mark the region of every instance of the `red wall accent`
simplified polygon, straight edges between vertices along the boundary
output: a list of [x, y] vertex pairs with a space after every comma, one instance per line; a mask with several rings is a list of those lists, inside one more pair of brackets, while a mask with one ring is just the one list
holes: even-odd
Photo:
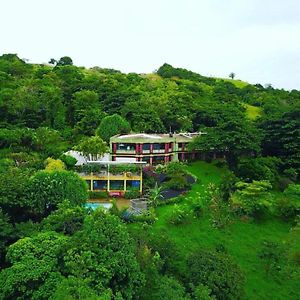
[[150, 153], [153, 153], [153, 144], [150, 144]]
[[113, 153], [116, 153], [117, 149], [117, 144], [115, 143], [113, 143]]

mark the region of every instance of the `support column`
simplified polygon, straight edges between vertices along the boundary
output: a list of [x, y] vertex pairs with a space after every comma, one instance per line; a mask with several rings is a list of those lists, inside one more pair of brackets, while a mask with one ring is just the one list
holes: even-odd
[[153, 153], [153, 144], [151, 142], [150, 147], [150, 153]]
[[124, 182], [124, 188], [123, 189], [125, 193], [127, 190], [127, 181], [125, 177]]
[[140, 148], [138, 143], [137, 142], [135, 149], [136, 148], [135, 152], [137, 153], [135, 154], [139, 154], [139, 152]]
[[150, 161], [149, 162], [151, 166], [153, 163], [153, 158], [154, 157], [150, 156]]
[[113, 143], [113, 148], [112, 146], [113, 150], [114, 155], [117, 151], [117, 143]]
[[107, 177], [107, 191], [110, 192], [110, 176], [109, 165], [107, 165], [107, 174], [108, 172]]
[[142, 194], [143, 190], [143, 169], [141, 164], [140, 173], [140, 194]]

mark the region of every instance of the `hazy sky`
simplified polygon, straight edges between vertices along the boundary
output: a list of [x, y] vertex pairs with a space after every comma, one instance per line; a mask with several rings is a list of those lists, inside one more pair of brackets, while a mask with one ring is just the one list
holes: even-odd
[[112, 68], [127, 72], [147, 73], [153, 71], [166, 62], [174, 66], [186, 68], [204, 75], [223, 77], [228, 77], [229, 72], [235, 72], [238, 78], [252, 83], [271, 84], [277, 88], [300, 89], [300, 0], [142, 0], [1, 0], [0, 37], [0, 53], [15, 53], [31, 62], [48, 62], [50, 58], [59, 58], [66, 55], [71, 57], [76, 65], [89, 67], [96, 66]]

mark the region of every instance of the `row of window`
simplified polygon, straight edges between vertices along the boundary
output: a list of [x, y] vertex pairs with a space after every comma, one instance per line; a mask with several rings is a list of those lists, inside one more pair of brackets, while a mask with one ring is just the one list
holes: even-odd
[[[86, 180], [87, 183], [90, 190], [92, 183], [93, 189], [94, 190], [106, 190], [108, 186], [108, 181], [106, 180]], [[110, 180], [110, 190], [123, 190], [124, 188], [124, 180]], [[132, 189], [136, 189], [140, 187], [140, 181], [136, 180], [127, 180], [126, 183], [126, 188], [127, 190]]]
[[[136, 144], [132, 143], [117, 143], [117, 150], [130, 151], [135, 151], [136, 149]], [[153, 150], [164, 150], [165, 148], [165, 143], [152, 143]], [[150, 145], [152, 144], [148, 143], [144, 143], [143, 145], [142, 143], [142, 149], [146, 151], [149, 150], [150, 150], [151, 146]], [[171, 144], [173, 143], [169, 143], [169, 148], [171, 148]]]

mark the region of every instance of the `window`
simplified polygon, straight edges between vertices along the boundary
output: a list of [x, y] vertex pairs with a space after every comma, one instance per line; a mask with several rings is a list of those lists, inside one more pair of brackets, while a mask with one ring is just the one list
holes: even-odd
[[110, 183], [110, 190], [123, 190], [124, 188], [124, 181], [122, 180], [111, 180]]
[[93, 188], [94, 190], [98, 190], [107, 189], [107, 181], [105, 180], [93, 180]]
[[150, 144], [148, 143], [144, 144], [143, 145], [143, 150], [150, 150]]
[[153, 144], [153, 149], [156, 150], [164, 150], [165, 148], [165, 144], [163, 143], [157, 143]]
[[134, 151], [135, 149], [135, 144], [129, 143], [118, 143], [117, 146], [117, 150], [130, 151]]
[[134, 189], [139, 189], [140, 185], [140, 181], [136, 180], [127, 180], [126, 185], [127, 190]]

